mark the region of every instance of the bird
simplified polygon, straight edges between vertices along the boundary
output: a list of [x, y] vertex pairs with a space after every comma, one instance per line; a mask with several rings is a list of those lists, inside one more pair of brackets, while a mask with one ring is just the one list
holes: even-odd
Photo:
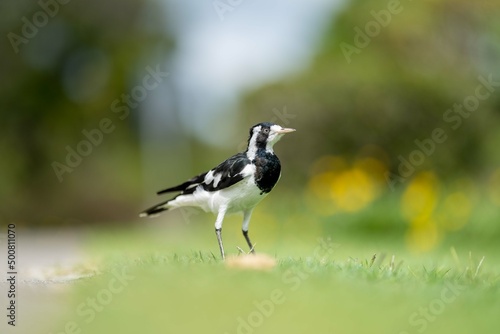
[[158, 204], [140, 213], [139, 217], [154, 217], [165, 211], [182, 207], [196, 207], [208, 212], [216, 213], [215, 231], [222, 260], [226, 258], [222, 238], [222, 228], [224, 217], [228, 214], [243, 212], [242, 232], [252, 254], [256, 252], [248, 234], [250, 221], [252, 213], [257, 204], [267, 196], [281, 177], [281, 164], [279, 159], [272, 148], [281, 138], [285, 134], [297, 131], [291, 128], [286, 128], [270, 122], [263, 122], [255, 125], [250, 128], [247, 147], [244, 152], [237, 153], [210, 170], [193, 177], [182, 184], [159, 191], [156, 195], [161, 195], [173, 192], [181, 192], [174, 197]]

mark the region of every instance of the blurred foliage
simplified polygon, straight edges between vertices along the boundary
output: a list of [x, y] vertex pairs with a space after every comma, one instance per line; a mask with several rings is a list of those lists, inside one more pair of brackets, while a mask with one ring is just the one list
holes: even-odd
[[[1, 29], [4, 35], [0, 57], [0, 71], [3, 79], [0, 83], [0, 109], [2, 130], [0, 173], [2, 208], [1, 219], [34, 224], [53, 223], [71, 223], [93, 219], [120, 219], [121, 215], [138, 198], [138, 153], [134, 117], [120, 119], [111, 111], [111, 103], [139, 83], [136, 77], [147, 65], [156, 66], [151, 61], [152, 54], [163, 54], [163, 61], [172, 47], [171, 39], [166, 36], [161, 5], [153, 1], [90, 1], [81, 2], [74, 1], [63, 4], [56, 1], [38, 2], [28, 1], [6, 2], [0, 5]], [[60, 183], [52, 165], [54, 161], [66, 165], [67, 145], [75, 150], [80, 142], [87, 139], [81, 131], [97, 129], [103, 118], [109, 118], [113, 123], [113, 140], [104, 137], [100, 143], [91, 148], [93, 157], [91, 164], [84, 158], [71, 173], [65, 173]]]
[[[302, 190], [307, 208], [322, 217], [340, 217], [365, 230], [404, 231], [409, 245], [419, 250], [430, 249], [439, 243], [445, 233], [463, 229], [482, 207], [491, 215], [481, 214], [482, 222], [495, 222], [500, 201], [500, 154], [497, 148], [500, 141], [500, 99], [495, 84], [490, 92], [478, 78], [500, 82], [500, 57], [498, 16], [500, 5], [487, 1], [472, 2], [445, 0], [400, 3], [395, 8], [392, 1], [347, 1], [342, 12], [334, 15], [317, 55], [305, 72], [260, 89], [248, 95], [242, 104], [244, 128], [267, 119], [299, 130], [275, 147], [284, 164], [284, 179], [280, 187], [295, 187]], [[137, 131], [137, 112], [122, 119], [113, 112], [112, 103], [141, 82], [145, 68], [168, 60], [173, 47], [159, 2], [150, 1], [110, 1], [102, 3], [93, 0], [84, 3], [72, 2], [51, 7], [52, 16], [38, 3], [23, 1], [0, 4], [0, 29], [4, 36], [0, 58], [0, 100], [1, 126], [0, 195], [3, 200], [0, 220], [26, 222], [32, 225], [131, 220], [139, 210], [141, 181]], [[69, 148], [76, 149], [86, 137], [82, 131], [97, 129], [104, 118], [109, 118], [114, 126], [112, 135], [103, 135], [103, 143], [92, 147], [92, 160], [85, 157], [60, 183], [52, 163], [66, 164]], [[478, 101], [477, 109], [465, 118], [452, 109], [476, 94], [478, 88], [489, 97]], [[36, 29], [35, 36], [15, 46], [9, 33], [23, 35], [28, 21], [43, 20], [44, 14], [48, 21]], [[206, 144], [191, 140], [188, 152], [194, 162], [214, 159], [205, 153]], [[432, 144], [431, 153], [417, 153], [423, 150], [415, 141], [430, 143], [439, 127], [447, 138]], [[418, 161], [408, 176], [401, 177], [401, 161]], [[479, 233], [498, 230], [497, 225], [477, 224]], [[482, 192], [477, 190], [476, 181], [485, 186]], [[388, 187], [387, 177], [395, 182]]]
[[[284, 178], [287, 186], [305, 190], [303, 198], [311, 215], [323, 217], [319, 220], [328, 223], [325, 232], [335, 234], [342, 230], [379, 237], [390, 235], [403, 240], [408, 248], [418, 253], [433, 250], [451, 237], [474, 238], [488, 242], [500, 236], [499, 216], [500, 162], [500, 94], [499, 40], [500, 26], [495, 18], [500, 12], [500, 4], [496, 2], [440, 0], [420, 2], [375, 1], [349, 1], [327, 31], [319, 53], [306, 71], [248, 94], [242, 105], [246, 123], [269, 119], [298, 130], [276, 149], [284, 163]], [[436, 138], [436, 128], [444, 136]], [[454, 105], [465, 105], [460, 112]], [[484, 80], [493, 82], [489, 88]]]
[[371, 149], [371, 156], [380, 160], [388, 171], [397, 174], [401, 157], [409, 161], [411, 153], [419, 149], [414, 141], [430, 139], [435, 128], [442, 128], [447, 137], [443, 143], [435, 143], [435, 150], [415, 166], [415, 171], [433, 169], [440, 178], [471, 174], [481, 177], [483, 172], [490, 173], [500, 162], [500, 153], [497, 148], [500, 143], [500, 95], [495, 91], [484, 100], [480, 100], [478, 108], [467, 116], [450, 122], [446, 117], [458, 117], [456, 113], [445, 114], [455, 103], [462, 104], [467, 97], [475, 94], [477, 87], [481, 84], [478, 78], [491, 76], [496, 83], [500, 82], [499, 48], [500, 26], [495, 18], [500, 12], [500, 6], [497, 2], [441, 0], [413, 2], [400, 2], [396, 9], [389, 6], [389, 1], [348, 1], [343, 11], [334, 20], [324, 39], [321, 49], [308, 70], [301, 74], [261, 88], [247, 96], [242, 106], [248, 124], [258, 120], [276, 118], [276, 108], [287, 106], [288, 113], [296, 118], [285, 119], [285, 125], [298, 128], [297, 134], [286, 138], [287, 144], [277, 148], [287, 162], [286, 170], [301, 180], [306, 180], [312, 162], [325, 155], [341, 155], [351, 160]]

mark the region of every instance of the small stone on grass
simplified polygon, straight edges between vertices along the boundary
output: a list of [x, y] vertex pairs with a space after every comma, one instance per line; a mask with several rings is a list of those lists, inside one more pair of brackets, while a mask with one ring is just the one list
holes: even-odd
[[268, 255], [264, 254], [247, 254], [243, 255], [235, 256], [230, 256], [225, 260], [225, 264], [228, 268], [232, 268], [254, 270], [269, 270], [275, 267], [277, 263], [276, 259]]

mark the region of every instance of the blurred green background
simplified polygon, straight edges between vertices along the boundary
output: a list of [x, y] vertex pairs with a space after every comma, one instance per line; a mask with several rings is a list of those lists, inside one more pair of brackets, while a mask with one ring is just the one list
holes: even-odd
[[[358, 232], [405, 233], [413, 247], [429, 250], [450, 232], [487, 239], [500, 236], [497, 211], [500, 204], [500, 144], [499, 45], [498, 3], [487, 1], [474, 2], [438, 0], [423, 2], [356, 1], [289, 6], [291, 19], [297, 10], [314, 9], [300, 24], [285, 26], [316, 26], [314, 33], [286, 35], [305, 56], [301, 58], [271, 52], [254, 71], [251, 66], [263, 53], [252, 49], [256, 40], [265, 40], [265, 31], [257, 29], [258, 5], [241, 4], [230, 8], [195, 4], [146, 1], [43, 3], [22, 1], [2, 3], [2, 29], [7, 37], [2, 40], [0, 97], [2, 118], [0, 172], [3, 222], [15, 222], [30, 227], [73, 226], [134, 222], [138, 211], [156, 201], [153, 192], [210, 168], [243, 147], [250, 125], [268, 120], [299, 129], [276, 147], [284, 166], [284, 177], [272, 201], [287, 197], [303, 200], [310, 211], [339, 226]], [[241, 48], [248, 57], [232, 64], [225, 51]], [[253, 73], [279, 67], [289, 58], [297, 61], [286, 69], [277, 70], [271, 75]], [[262, 19], [280, 39], [278, 18]], [[267, 15], [288, 6], [277, 1], [268, 8]], [[196, 54], [197, 50], [220, 49], [219, 53]], [[232, 28], [231, 39], [224, 35]]]
[[[427, 1], [337, 1], [323, 0], [181, 1], [125, 0], [95, 1], [20, 1], [0, 2], [0, 117], [0, 166], [1, 226], [17, 223], [28, 281], [19, 281], [27, 314], [20, 330], [27, 333], [59, 332], [71, 321], [77, 321], [87, 333], [238, 332], [238, 317], [248, 317], [275, 288], [285, 292], [286, 300], [264, 323], [245, 332], [398, 333], [432, 332], [481, 333], [498, 328], [500, 205], [500, 3], [496, 1], [431, 0]], [[154, 193], [207, 170], [245, 147], [249, 127], [265, 120], [298, 129], [274, 147], [282, 162], [283, 177], [271, 195], [255, 209], [251, 234], [259, 252], [273, 255], [279, 264], [269, 272], [245, 272], [226, 268], [218, 259], [212, 216], [189, 210], [169, 212], [157, 219], [139, 219], [137, 213], [161, 200]], [[89, 297], [104, 296], [117, 271], [126, 268], [135, 279], [113, 299], [89, 322], [76, 311]], [[451, 284], [466, 287], [434, 320], [418, 324], [409, 319], [424, 306], [432, 305]], [[226, 218], [224, 240], [229, 254], [244, 244], [240, 228], [240, 216]], [[327, 239], [337, 246], [324, 257], [313, 253], [319, 241]], [[303, 284], [297, 292], [290, 290], [289, 272]], [[82, 277], [82, 273], [97, 275], [70, 285], [59, 284]], [[65, 267], [64, 256], [70, 257], [71, 266]]]

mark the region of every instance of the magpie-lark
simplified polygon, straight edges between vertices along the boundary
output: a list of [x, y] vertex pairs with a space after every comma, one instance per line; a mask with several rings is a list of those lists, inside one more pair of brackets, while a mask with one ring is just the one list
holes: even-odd
[[181, 192], [177, 196], [152, 207], [142, 212], [141, 217], [155, 216], [166, 210], [187, 206], [200, 208], [217, 214], [215, 225], [215, 230], [222, 258], [226, 258], [221, 235], [223, 221], [225, 214], [243, 212], [242, 232], [250, 249], [254, 254], [253, 246], [248, 235], [250, 218], [254, 208], [273, 188], [280, 178], [281, 172], [281, 166], [280, 161], [273, 151], [273, 146], [285, 134], [295, 131], [295, 129], [284, 128], [276, 124], [266, 122], [257, 124], [251, 128], [246, 151], [236, 154], [209, 171], [196, 176], [177, 186], [158, 191], [158, 195], [171, 192]]

